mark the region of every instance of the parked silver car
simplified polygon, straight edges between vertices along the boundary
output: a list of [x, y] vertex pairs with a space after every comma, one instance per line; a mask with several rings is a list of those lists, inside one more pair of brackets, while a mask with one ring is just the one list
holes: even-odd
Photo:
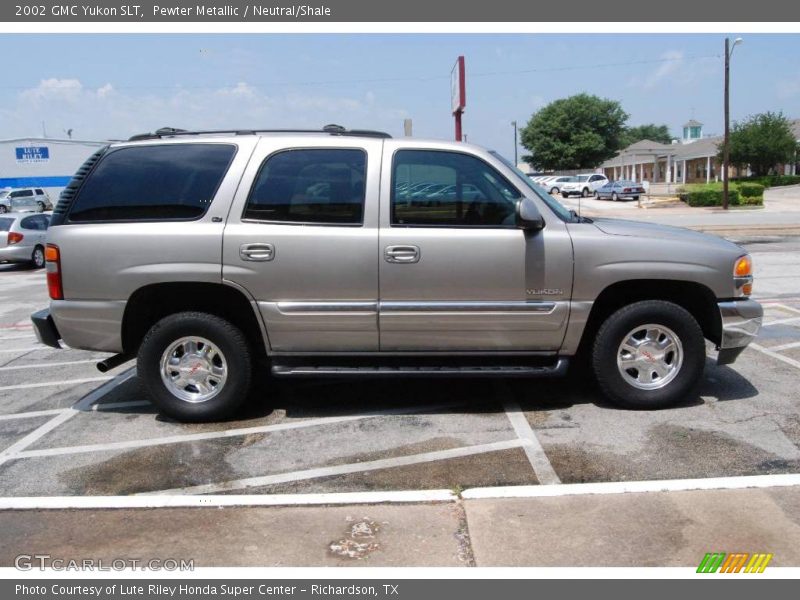
[[42, 212], [48, 210], [52, 210], [53, 206], [47, 193], [43, 188], [8, 188], [0, 191], [0, 213], [8, 212], [33, 211]]
[[45, 252], [46, 236], [50, 220], [50, 214], [33, 214], [28, 213], [6, 213], [0, 214], [0, 262], [30, 263], [37, 268], [43, 268], [45, 264]]
[[[275, 377], [562, 376], [573, 357], [585, 355], [604, 394], [617, 405], [632, 408], [660, 408], [693, 398], [706, 361], [705, 337], [719, 349], [718, 363], [731, 364], [759, 331], [763, 309], [749, 297], [753, 286], [752, 263], [743, 248], [717, 237], [671, 227], [620, 220], [583, 218], [566, 208], [498, 154], [465, 143], [403, 138], [330, 126], [318, 132], [256, 131], [203, 132], [161, 131], [102, 148], [84, 164], [62, 194], [53, 214], [46, 250], [50, 307], [31, 316], [39, 339], [45, 344], [116, 353], [98, 365], [102, 371], [136, 358], [138, 376], [158, 410], [180, 420], [199, 421], [228, 417], [247, 399], [254, 371], [265, 364]], [[455, 187], [454, 194], [402, 194], [422, 183]]]

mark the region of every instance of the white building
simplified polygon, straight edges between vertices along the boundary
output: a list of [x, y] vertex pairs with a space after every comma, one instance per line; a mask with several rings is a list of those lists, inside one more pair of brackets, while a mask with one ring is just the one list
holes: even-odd
[[67, 184], [74, 173], [91, 154], [106, 144], [105, 142], [79, 141], [64, 139], [36, 138], [16, 138], [0, 140], [0, 188], [19, 187], [38, 187], [46, 190], [54, 202], [61, 191]]

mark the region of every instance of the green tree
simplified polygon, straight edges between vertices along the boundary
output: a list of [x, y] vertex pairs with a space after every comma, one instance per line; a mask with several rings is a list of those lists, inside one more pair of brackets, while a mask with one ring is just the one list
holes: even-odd
[[631, 127], [627, 127], [624, 132], [622, 138], [622, 147], [624, 148], [632, 144], [642, 140], [649, 140], [666, 144], [671, 143], [672, 139], [669, 129], [667, 125], [657, 125], [652, 123]]
[[535, 169], [591, 169], [615, 155], [621, 147], [624, 124], [628, 117], [618, 102], [586, 94], [580, 94], [552, 102], [535, 113], [521, 132], [521, 143], [532, 154], [526, 159]]
[[[797, 141], [791, 130], [790, 123], [782, 113], [767, 112], [753, 115], [742, 121], [735, 122], [731, 130], [730, 139], [730, 161], [732, 165], [749, 166], [755, 175], [760, 176], [767, 175], [775, 165], [793, 161], [797, 150]], [[720, 161], [722, 158], [723, 148], [720, 144]]]

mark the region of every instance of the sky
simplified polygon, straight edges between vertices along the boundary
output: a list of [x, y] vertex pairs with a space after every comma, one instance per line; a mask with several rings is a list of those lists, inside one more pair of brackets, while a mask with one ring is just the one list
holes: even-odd
[[[512, 120], [523, 126], [538, 109], [558, 98], [584, 92], [619, 101], [630, 116], [629, 124], [667, 124], [676, 137], [683, 123], [691, 117], [705, 123], [704, 134], [723, 133], [723, 34], [588, 35], [584, 34], [124, 34], [0, 34], [0, 56], [4, 56], [0, 100], [0, 138], [43, 135], [62, 138], [72, 128], [74, 139], [119, 139], [165, 126], [193, 129], [240, 128], [316, 128], [329, 123], [387, 131], [396, 137], [403, 134], [403, 118], [413, 119], [414, 136], [452, 139], [454, 126], [450, 110], [450, 72], [458, 54], [466, 58], [467, 102], [463, 128], [470, 141], [514, 156]], [[800, 119], [800, 34], [740, 34], [745, 39], [734, 51], [731, 66], [731, 119], [769, 110]]]

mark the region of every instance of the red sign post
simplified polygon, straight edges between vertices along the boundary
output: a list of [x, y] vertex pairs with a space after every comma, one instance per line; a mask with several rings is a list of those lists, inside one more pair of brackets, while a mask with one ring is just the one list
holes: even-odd
[[459, 56], [451, 72], [451, 101], [452, 113], [455, 119], [455, 141], [463, 141], [462, 128], [462, 115], [466, 106], [465, 83], [465, 63], [464, 56]]

